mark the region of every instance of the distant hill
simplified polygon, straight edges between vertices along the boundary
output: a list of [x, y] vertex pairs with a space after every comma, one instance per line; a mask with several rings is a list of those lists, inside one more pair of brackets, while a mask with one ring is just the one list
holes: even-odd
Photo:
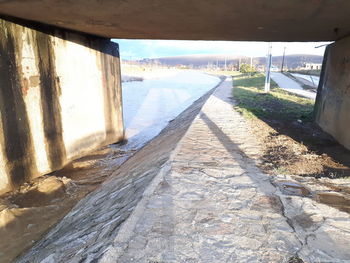
[[[299, 67], [301, 67], [306, 63], [311, 63], [322, 64], [323, 58], [323, 56], [315, 55], [299, 54], [295, 54], [297, 55], [289, 55], [285, 56], [285, 66], [290, 69], [295, 69]], [[283, 56], [276, 56], [272, 58], [272, 64], [278, 67], [280, 67], [282, 63]], [[266, 58], [264, 57], [255, 58], [257, 59], [257, 64], [261, 65], [265, 65], [266, 63]]]
[[[192, 67], [197, 68], [212, 66], [224, 67], [226, 59], [226, 66], [233, 65], [238, 65], [239, 62], [244, 63], [250, 64], [251, 58], [243, 56], [223, 55], [185, 55], [187, 56], [182, 56], [166, 57], [150, 59], [145, 59], [137, 61], [138, 63], [145, 64], [160, 64], [166, 66], [180, 66], [180, 65]], [[323, 57], [324, 56], [301, 54], [296, 55], [289, 55], [285, 56], [285, 65], [287, 68], [294, 69], [303, 66], [304, 63], [322, 63]], [[253, 65], [258, 66], [265, 66], [266, 62], [266, 57], [256, 57], [252, 59]], [[280, 67], [282, 63], [282, 56], [275, 56], [272, 60], [272, 64], [278, 67]]]

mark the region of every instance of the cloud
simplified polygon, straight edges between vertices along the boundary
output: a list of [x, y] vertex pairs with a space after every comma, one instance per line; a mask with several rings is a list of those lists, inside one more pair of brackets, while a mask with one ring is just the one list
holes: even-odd
[[[123, 58], [131, 59], [127, 56], [131, 56], [135, 59], [146, 58], [152, 58], [168, 56], [186, 55], [193, 54], [225, 54], [251, 56], [265, 56], [267, 52], [268, 42], [253, 42], [231, 41], [197, 41], [175, 40], [115, 40], [121, 45], [121, 54]], [[286, 47], [286, 54], [308, 54], [323, 55], [325, 47], [315, 48], [316, 47], [329, 42], [274, 42], [272, 45], [272, 54], [275, 56], [283, 54], [284, 47]]]

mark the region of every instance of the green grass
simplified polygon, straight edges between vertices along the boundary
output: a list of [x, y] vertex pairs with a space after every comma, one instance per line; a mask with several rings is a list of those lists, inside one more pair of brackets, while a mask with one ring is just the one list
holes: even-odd
[[238, 76], [234, 77], [233, 86], [234, 84], [233, 95], [237, 102], [237, 108], [246, 118], [256, 118], [269, 119], [281, 121], [292, 121], [301, 120], [304, 122], [308, 122], [313, 121], [313, 107], [314, 103], [313, 101], [290, 93], [280, 89], [276, 83], [271, 80], [271, 89], [270, 93], [265, 93], [264, 90], [265, 77], [262, 73], [254, 76]]

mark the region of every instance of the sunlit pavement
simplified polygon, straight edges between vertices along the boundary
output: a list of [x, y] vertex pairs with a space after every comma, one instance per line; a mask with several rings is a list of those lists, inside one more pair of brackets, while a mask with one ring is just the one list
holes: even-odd
[[300, 78], [309, 82], [313, 86], [317, 88], [320, 80], [320, 77], [319, 76], [309, 75], [302, 74], [296, 73], [292, 73], [290, 74], [294, 76], [295, 77]]
[[271, 72], [271, 78], [277, 83], [279, 87], [289, 92], [303, 96], [307, 98], [314, 99], [316, 98], [316, 93], [311, 91], [308, 91], [302, 88], [300, 84], [286, 76], [281, 73], [277, 72]]
[[146, 191], [143, 198], [129, 218], [124, 224], [114, 242], [107, 250], [100, 262], [259, 262], [287, 262], [292, 259], [300, 258], [307, 262], [348, 262], [350, 255], [348, 244], [350, 237], [350, 218], [348, 214], [316, 202], [308, 197], [288, 195], [284, 195], [277, 186], [276, 180], [261, 172], [256, 166], [259, 160], [257, 143], [251, 139], [249, 127], [241, 115], [233, 109], [232, 93], [232, 82], [228, 78], [209, 99], [178, 146], [172, 158], [157, 176]]

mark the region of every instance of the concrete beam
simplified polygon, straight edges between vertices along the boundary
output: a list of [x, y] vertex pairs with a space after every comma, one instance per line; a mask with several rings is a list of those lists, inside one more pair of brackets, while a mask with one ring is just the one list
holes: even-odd
[[123, 139], [122, 107], [121, 96], [119, 55], [118, 45], [106, 39], [72, 32], [51, 27], [37, 27], [33, 28], [21, 25], [4, 20], [0, 20], [0, 162], [0, 193], [14, 188], [32, 178], [61, 168], [70, 161], [94, 149]]
[[346, 0], [256, 0], [252, 1], [242, 0], [127, 0], [120, 1], [110, 0], [59, 0], [38, 0], [34, 1], [0, 0], [0, 14], [27, 19], [66, 28], [111, 38], [169, 39], [237, 40], [286, 41], [309, 41], [336, 40], [350, 34], [350, 21], [349, 17], [350, 1]]
[[328, 46], [325, 53], [321, 76], [315, 107], [316, 121], [322, 129], [333, 136], [338, 141], [348, 149], [350, 150], [350, 47], [350, 37], [347, 37]]

